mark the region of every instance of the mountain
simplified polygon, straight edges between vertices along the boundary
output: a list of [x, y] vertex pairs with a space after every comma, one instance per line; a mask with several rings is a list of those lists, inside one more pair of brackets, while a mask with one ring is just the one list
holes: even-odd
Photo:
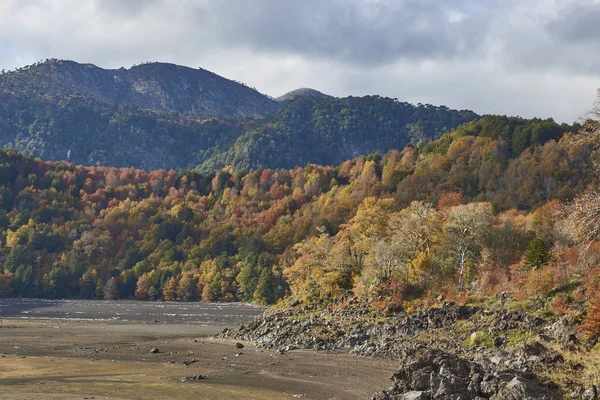
[[339, 98], [298, 97], [270, 115], [263, 118], [262, 122], [258, 127], [243, 134], [227, 152], [215, 155], [212, 159], [232, 165], [236, 168], [254, 169], [263, 166], [290, 168], [311, 163], [326, 165], [336, 165], [348, 159], [375, 152], [384, 153], [391, 149], [399, 149], [411, 142], [415, 143], [440, 137], [444, 133], [479, 117], [474, 112], [467, 110], [452, 110], [443, 106], [415, 105], [388, 98], [375, 96]]
[[84, 165], [126, 167], [148, 169], [195, 169], [203, 172], [216, 171], [226, 164], [232, 164], [236, 170], [263, 167], [288, 168], [309, 163], [333, 165], [360, 155], [403, 148], [406, 144], [436, 138], [466, 122], [477, 119], [478, 115], [469, 110], [458, 111], [441, 106], [415, 105], [377, 96], [338, 98], [327, 96], [312, 90], [301, 90], [289, 96], [290, 100], [278, 102], [240, 84], [227, 80], [207, 71], [159, 63], [145, 64], [127, 69], [105, 70], [89, 64], [80, 64], [72, 61], [50, 60], [0, 75], [0, 147], [12, 148], [26, 155], [54, 161], [64, 160]]
[[150, 170], [159, 168], [170, 169], [192, 168], [202, 163], [216, 152], [226, 152], [234, 141], [247, 129], [253, 125], [253, 120], [241, 121], [224, 118], [207, 119], [175, 113], [163, 113], [116, 105], [81, 96], [56, 97], [28, 96], [24, 94], [0, 93], [0, 146], [16, 149], [25, 154], [48, 160], [66, 160], [78, 164], [98, 166], [135, 167]]
[[204, 116], [257, 117], [267, 114], [279, 107], [275, 101], [251, 88], [202, 69], [195, 69], [167, 63], [148, 63], [135, 66], [129, 69], [103, 69], [91, 64], [82, 64], [67, 60], [50, 60], [0, 75], [0, 90], [15, 92], [23, 92], [30, 95], [76, 95], [88, 96], [102, 101], [160, 111], [173, 111]]
[[327, 98], [331, 96], [325, 94], [317, 90], [309, 88], [301, 88], [289, 92], [277, 98], [276, 97], [276, 101], [281, 102], [285, 102], [293, 100], [299, 97], [308, 97]]

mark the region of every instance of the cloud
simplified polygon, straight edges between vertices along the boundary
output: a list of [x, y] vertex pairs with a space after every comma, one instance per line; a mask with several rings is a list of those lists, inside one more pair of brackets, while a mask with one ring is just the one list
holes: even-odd
[[453, 19], [470, 2], [456, 1], [449, 7], [450, 2], [426, 1], [405, 1], [305, 0], [301, 2], [262, 0], [249, 1], [233, 0], [222, 2], [211, 2], [203, 10], [205, 18], [202, 23], [212, 24], [211, 28], [226, 42], [233, 45], [240, 44], [257, 51], [261, 50], [302, 55], [317, 58], [330, 58], [342, 61], [370, 66], [393, 61], [399, 58], [411, 59], [452, 58], [464, 55], [483, 44], [483, 36], [475, 34], [479, 22], [468, 17], [457, 22]]
[[600, 1], [595, 0], [462, 0], [445, 1], [429, 0], [129, 0], [4, 0], [0, 5], [0, 68], [12, 68], [47, 58], [66, 58], [114, 68], [155, 60], [206, 68], [227, 77], [243, 81], [261, 91], [275, 96], [302, 86], [309, 86], [336, 95], [380, 94], [415, 102], [427, 102], [459, 108], [469, 108], [481, 113], [505, 113], [527, 117], [542, 116], [570, 122], [582, 115], [593, 100], [600, 76]]

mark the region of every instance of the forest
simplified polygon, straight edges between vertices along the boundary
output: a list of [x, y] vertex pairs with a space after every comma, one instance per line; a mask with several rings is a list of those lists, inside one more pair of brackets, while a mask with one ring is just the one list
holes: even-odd
[[597, 267], [599, 197], [594, 190], [598, 189], [599, 124], [591, 120], [582, 125], [560, 126], [544, 120], [525, 120], [491, 116], [465, 124], [435, 140], [407, 145], [403, 150], [358, 157], [333, 167], [314, 164], [288, 169], [235, 170], [230, 164], [209, 175], [191, 171], [159, 170], [149, 172], [132, 168], [92, 167], [28, 158], [12, 150], [0, 151], [0, 296], [160, 300], [175, 301], [238, 301], [272, 304], [286, 297], [323, 307], [350, 290], [370, 300], [377, 307], [420, 307], [440, 295], [455, 299], [484, 298], [507, 290], [525, 298], [545, 298], [553, 304], [553, 313], [599, 308], [587, 313], [589, 329], [600, 331], [600, 271]]
[[288, 169], [309, 164], [335, 165], [365, 154], [404, 148], [408, 144], [439, 138], [443, 134], [477, 118], [477, 114], [468, 110], [453, 110], [448, 107], [418, 104], [414, 105], [394, 99], [376, 96], [338, 98], [330, 97], [299, 96], [289, 101], [278, 102], [247, 87], [201, 69], [197, 70], [165, 63], [148, 63], [128, 69], [107, 70], [91, 65], [62, 60], [47, 61], [0, 74], [0, 147], [14, 149], [24, 155], [51, 161], [66, 160], [80, 165], [123, 167], [150, 170], [162, 169], [193, 170], [204, 173], [213, 173], [230, 164], [235, 171], [259, 168]]

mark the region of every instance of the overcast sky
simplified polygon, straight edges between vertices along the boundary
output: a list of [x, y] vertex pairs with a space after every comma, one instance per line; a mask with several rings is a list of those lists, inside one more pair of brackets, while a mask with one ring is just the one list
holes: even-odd
[[127, 67], [146, 61], [163, 61], [207, 69], [231, 79], [242, 81], [273, 97], [300, 87], [311, 87], [336, 96], [377, 94], [415, 103], [428, 103], [484, 113], [519, 115], [525, 117], [552, 117], [559, 121], [571, 122], [582, 116], [594, 100], [596, 87], [600, 86], [600, 0], [0, 0], [0, 68], [11, 69], [48, 58], [65, 58], [109, 68]]

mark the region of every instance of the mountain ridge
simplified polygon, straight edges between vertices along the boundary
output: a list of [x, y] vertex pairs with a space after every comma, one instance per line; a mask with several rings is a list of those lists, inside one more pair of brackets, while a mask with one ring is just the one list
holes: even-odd
[[162, 169], [195, 169], [202, 172], [212, 172], [229, 163], [235, 169], [286, 168], [313, 163], [331, 166], [360, 155], [403, 148], [408, 143], [439, 138], [443, 133], [480, 117], [470, 110], [453, 110], [444, 106], [414, 105], [385, 97], [375, 96], [337, 98], [325, 95], [313, 89], [303, 89], [291, 92], [289, 101], [277, 101], [241, 84], [223, 78], [211, 72], [165, 63], [147, 63], [131, 67], [110, 70], [66, 60], [49, 60], [0, 75], [0, 147], [12, 148], [26, 155], [53, 161], [66, 160], [83, 165], [143, 168], [147, 170]]
[[127, 68], [105, 69], [89, 63], [83, 64], [70, 60], [58, 60], [54, 59], [8, 72], [0, 76], [0, 89], [52, 95], [79, 94], [92, 97], [102, 101], [161, 111], [172, 111], [207, 116], [246, 117], [259, 117], [274, 111], [278, 106], [277, 102], [255, 90], [235, 81], [227, 79], [205, 69], [195, 69], [170, 63], [145, 63]]

